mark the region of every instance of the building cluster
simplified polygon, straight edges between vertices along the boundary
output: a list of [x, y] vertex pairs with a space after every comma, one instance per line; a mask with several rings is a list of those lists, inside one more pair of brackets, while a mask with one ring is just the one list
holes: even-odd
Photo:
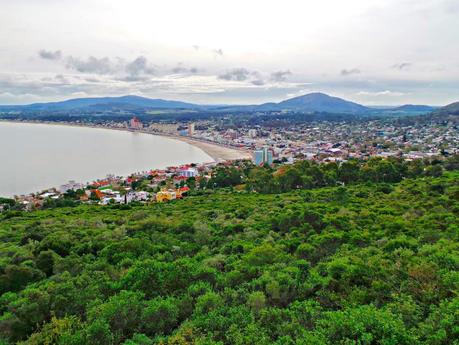
[[14, 200], [26, 210], [41, 208], [46, 202], [69, 198], [85, 203], [96, 203], [101, 205], [114, 204], [128, 204], [132, 202], [163, 202], [177, 199], [181, 199], [187, 196], [190, 190], [186, 183], [192, 177], [198, 182], [202, 179], [210, 179], [212, 170], [216, 163], [208, 163], [197, 165], [192, 164], [140, 172], [131, 175], [127, 177], [109, 175], [104, 179], [94, 181], [84, 184], [71, 181], [56, 188], [52, 188], [38, 193], [34, 193], [27, 195], [16, 196]]
[[[348, 121], [336, 122], [320, 121], [274, 127], [246, 124], [235, 126], [221, 123], [216, 120], [210, 120], [194, 123], [151, 123], [145, 125], [135, 117], [127, 123], [110, 122], [98, 125], [98, 127], [115, 128], [126, 128], [159, 134], [188, 136], [194, 139], [233, 148], [249, 150], [253, 152], [253, 163], [258, 166], [269, 165], [276, 163], [290, 164], [298, 160], [310, 159], [318, 162], [345, 161], [351, 158], [364, 159], [371, 157], [388, 157], [395, 156], [410, 160], [439, 156], [446, 156], [459, 153], [459, 126], [457, 122], [449, 122], [439, 123], [434, 121], [414, 122], [391, 119], [381, 119], [362, 121]], [[70, 181], [62, 186], [39, 193], [16, 197], [16, 201], [28, 209], [41, 206], [48, 200], [58, 200], [71, 195], [83, 202], [106, 204], [112, 203], [149, 202], [162, 202], [182, 198], [188, 194], [187, 180], [194, 178], [198, 184], [201, 179], [210, 179], [215, 162], [198, 165], [186, 165], [137, 173], [125, 178], [121, 177], [109, 176], [105, 179], [86, 184]]]
[[459, 152], [459, 125], [455, 123], [448, 123], [440, 124], [435, 122], [411, 123], [398, 123], [396, 119], [378, 119], [380, 120], [331, 122], [323, 121], [279, 127], [245, 126], [226, 128], [208, 122], [198, 127], [206, 129], [195, 131], [193, 138], [235, 148], [244, 148], [253, 152], [253, 160], [255, 164], [271, 164], [276, 161], [291, 162], [300, 159], [309, 159], [317, 161], [342, 161], [351, 158], [365, 159], [369, 157], [386, 157], [395, 156], [407, 159], [416, 159], [434, 156], [454, 154]]
[[259, 149], [254, 150], [253, 153], [253, 158], [254, 164], [258, 166], [262, 166], [266, 164], [271, 165], [273, 164], [273, 150], [267, 146], [264, 147]]

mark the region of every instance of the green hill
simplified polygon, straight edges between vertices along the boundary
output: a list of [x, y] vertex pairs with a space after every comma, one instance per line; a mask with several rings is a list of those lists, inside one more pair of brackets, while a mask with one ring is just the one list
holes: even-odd
[[445, 115], [459, 115], [459, 102], [455, 102], [448, 105], [439, 109], [435, 112], [436, 114]]
[[263, 194], [222, 190], [203, 196], [195, 196], [167, 204], [128, 206], [82, 206], [24, 213], [12, 211], [5, 213], [0, 221], [1, 250], [0, 255], [0, 344], [345, 344], [457, 344], [459, 317], [458, 285], [459, 281], [459, 172], [448, 172], [443, 177], [407, 179], [397, 184], [364, 183], [345, 187], [331, 187], [276, 194]]

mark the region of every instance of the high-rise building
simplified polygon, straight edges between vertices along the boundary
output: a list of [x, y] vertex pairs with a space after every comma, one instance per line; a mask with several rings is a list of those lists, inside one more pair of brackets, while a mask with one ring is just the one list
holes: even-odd
[[254, 150], [253, 155], [253, 160], [255, 165], [259, 166], [264, 164], [264, 154], [263, 150], [259, 149], [261, 150]]
[[266, 162], [268, 165], [272, 165], [273, 163], [273, 151], [271, 149], [265, 148], [265, 152]]
[[253, 156], [253, 160], [256, 166], [257, 165], [262, 165], [266, 164], [271, 165], [273, 164], [273, 150], [267, 147], [263, 147], [263, 148], [255, 150], [254, 149]]
[[193, 136], [195, 132], [195, 123], [190, 123], [188, 126], [188, 134], [189, 136]]
[[130, 121], [130, 129], [137, 130], [141, 130], [143, 128], [143, 124], [142, 123], [138, 118], [134, 116]]

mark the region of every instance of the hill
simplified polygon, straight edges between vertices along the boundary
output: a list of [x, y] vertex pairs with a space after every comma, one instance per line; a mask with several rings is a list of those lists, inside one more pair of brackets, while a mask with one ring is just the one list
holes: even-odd
[[310, 113], [315, 112], [344, 113], [363, 113], [370, 109], [356, 103], [350, 102], [336, 97], [332, 97], [322, 93], [312, 93], [289, 99], [276, 103], [267, 103], [259, 105], [199, 105], [183, 102], [158, 99], [153, 99], [136, 96], [85, 98], [72, 99], [60, 102], [40, 103], [18, 106], [0, 106], [0, 110], [7, 111], [40, 112], [71, 111], [85, 110], [100, 111], [130, 110], [141, 109], [185, 109], [192, 110], [199, 109], [211, 112], [276, 111], [287, 110]]
[[430, 112], [436, 109], [436, 107], [425, 105], [418, 105], [406, 104], [408, 105], [404, 105], [390, 109], [392, 111], [411, 112]]
[[459, 299], [457, 285], [459, 254], [457, 219], [459, 207], [459, 175], [454, 172], [438, 178], [405, 179], [398, 184], [376, 183], [293, 191], [280, 194], [264, 194], [223, 190], [166, 204], [117, 206], [81, 206], [24, 213], [10, 212], [0, 218], [1, 253], [0, 268], [0, 343], [5, 344], [226, 344], [392, 344], [407, 345], [448, 344], [457, 337]]
[[113, 97], [85, 98], [70, 99], [65, 101], [45, 103], [38, 103], [21, 106], [1, 106], [4, 108], [26, 110], [30, 111], [63, 110], [70, 110], [90, 108], [98, 108], [102, 109], [111, 108], [149, 108], [172, 109], [190, 109], [197, 108], [198, 105], [178, 101], [174, 101], [159, 99], [153, 99], [137, 96], [127, 95], [129, 96]]
[[323, 93], [312, 93], [289, 99], [276, 104], [276, 108], [309, 112], [319, 112], [342, 113], [359, 113], [368, 111], [370, 109], [359, 104], [336, 97], [332, 97]]
[[459, 115], [459, 102], [455, 102], [439, 109], [435, 112], [435, 114], [444, 115]]

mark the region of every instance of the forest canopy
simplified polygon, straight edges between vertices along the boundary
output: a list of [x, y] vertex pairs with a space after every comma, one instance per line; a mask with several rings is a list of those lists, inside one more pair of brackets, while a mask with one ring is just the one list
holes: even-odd
[[378, 163], [368, 165], [367, 178], [360, 177], [355, 183], [327, 183], [332, 178], [353, 180], [353, 174], [363, 172], [353, 166], [330, 172], [305, 163], [283, 172], [281, 178], [273, 172], [266, 175], [256, 169], [248, 178], [245, 189], [232, 189], [232, 185], [241, 182], [236, 174], [228, 175], [235, 181], [211, 192], [164, 204], [140, 205], [84, 205], [28, 212], [6, 212], [0, 216], [0, 344], [260, 344], [459, 344], [459, 221], [459, 171], [431, 171], [425, 167], [411, 177], [409, 169], [400, 174], [397, 166]]

